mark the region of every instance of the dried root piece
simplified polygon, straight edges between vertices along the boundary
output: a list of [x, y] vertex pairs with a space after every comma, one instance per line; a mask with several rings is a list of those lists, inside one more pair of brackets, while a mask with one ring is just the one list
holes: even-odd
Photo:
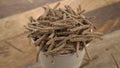
[[53, 9], [57, 9], [57, 7], [62, 3], [58, 2], [54, 7]]
[[111, 56], [116, 66], [116, 68], [120, 68], [118, 63], [114, 55], [111, 53]]
[[36, 62], [38, 62], [39, 58], [39, 55], [41, 51], [44, 46], [44, 42], [43, 40], [39, 47], [36, 58]]
[[80, 42], [77, 42], [76, 49], [76, 56], [79, 57], [79, 50]]
[[84, 46], [86, 53], [86, 54], [91, 62], [92, 59], [91, 56], [90, 56], [86, 46], [86, 43], [84, 41]]

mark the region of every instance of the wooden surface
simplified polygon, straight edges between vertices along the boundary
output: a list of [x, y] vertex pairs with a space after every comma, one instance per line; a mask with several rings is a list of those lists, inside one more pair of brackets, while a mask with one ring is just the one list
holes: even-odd
[[93, 59], [88, 65], [86, 60], [85, 62], [85, 58], [83, 64], [81, 68], [117, 68], [115, 64], [111, 55], [111, 53], [116, 57], [114, 58], [118, 61], [117, 62], [119, 65], [120, 67], [120, 56], [119, 58], [120, 54], [120, 48], [119, 50], [120, 46], [120, 38], [119, 40], [120, 36], [120, 30], [116, 31], [115, 31], [111, 33], [104, 36], [103, 35], [103, 40], [99, 41], [101, 40], [97, 40], [91, 43], [91, 46], [88, 47], [88, 50], [91, 55]]
[[[35, 18], [36, 18], [44, 12], [44, 10], [40, 7], [29, 11], [23, 12], [25, 13], [18, 14], [1, 19], [0, 20], [0, 68], [36, 68], [41, 67], [39, 63], [35, 63], [36, 52], [36, 48], [31, 44], [29, 44], [29, 39], [26, 38], [26, 35], [22, 35], [21, 32], [22, 34], [25, 30], [23, 26], [26, 25], [27, 22], [29, 22], [28, 19], [31, 15], [32, 16]], [[61, 3], [60, 7], [62, 7], [67, 4], [71, 5], [74, 8], [81, 4], [82, 8], [86, 9], [86, 11], [85, 15], [88, 16], [96, 16], [96, 19], [93, 19], [94, 24], [98, 26], [98, 28], [102, 26], [103, 24], [107, 22], [109, 23], [110, 20], [114, 22], [115, 19], [120, 17], [120, 4], [119, 0], [82, 0], [63, 0]], [[119, 42], [120, 31], [119, 31], [109, 34], [105, 34], [107, 35], [103, 37], [104, 39], [105, 40], [95, 42], [91, 44], [93, 46], [88, 47], [91, 55], [94, 59], [95, 56], [97, 56], [99, 57], [95, 60], [91, 61], [91, 63], [85, 66], [83, 64], [83, 68], [114, 68], [115, 65], [114, 64], [110, 57], [108, 52], [105, 51], [105, 48], [110, 48], [114, 53], [118, 60], [120, 60], [118, 56], [119, 56], [120, 53], [119, 49], [113, 49], [120, 47]], [[117, 26], [116, 25], [114, 29], [111, 30], [114, 31], [120, 28], [120, 21]], [[52, 4], [49, 6], [53, 7], [56, 3]], [[108, 33], [108, 30], [105, 32]], [[117, 46], [112, 46], [115, 45]]]
[[0, 0], [0, 11], [1, 9], [0, 14], [0, 18], [4, 18], [8, 16], [9, 16], [20, 13], [30, 10], [37, 8], [47, 3], [55, 2], [59, 0]]

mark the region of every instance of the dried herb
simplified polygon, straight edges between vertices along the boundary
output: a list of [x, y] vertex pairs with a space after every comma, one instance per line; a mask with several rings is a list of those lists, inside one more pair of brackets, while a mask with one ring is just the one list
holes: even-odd
[[96, 28], [95, 27], [82, 13], [86, 10], [81, 10], [81, 6], [79, 5], [80, 6], [76, 9], [79, 11], [74, 11], [69, 5], [65, 5], [65, 8], [63, 9], [59, 8], [58, 10], [57, 7], [61, 4], [59, 3], [53, 8], [48, 7], [50, 6], [44, 7], [43, 7], [45, 11], [43, 15], [41, 15], [38, 19], [34, 20], [31, 16], [30, 21], [26, 27], [26, 29], [31, 33], [27, 36], [30, 38], [34, 41], [36, 46], [39, 46], [39, 50], [37, 54], [37, 61], [41, 50], [44, 54], [48, 56], [50, 55], [54, 57], [54, 56], [59, 55], [68, 54], [72, 54], [76, 53], [78, 58], [79, 56], [79, 50], [85, 48], [86, 50], [86, 45], [90, 43], [92, 40], [97, 39], [101, 39], [101, 37], [103, 34], [98, 32], [94, 32], [92, 31]]

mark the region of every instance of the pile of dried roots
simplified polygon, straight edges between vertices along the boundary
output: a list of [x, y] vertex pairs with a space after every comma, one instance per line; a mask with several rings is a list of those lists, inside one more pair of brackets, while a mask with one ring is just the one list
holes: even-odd
[[96, 28], [95, 27], [83, 14], [84, 10], [81, 10], [80, 5], [75, 12], [70, 6], [66, 5], [63, 7], [65, 7], [64, 9], [58, 8], [58, 9], [56, 8], [58, 4], [53, 8], [48, 7], [50, 6], [44, 7], [43, 7], [45, 11], [43, 15], [42, 15], [36, 20], [34, 20], [31, 16], [30, 23], [25, 27], [29, 30], [30, 34], [29, 33], [28, 37], [34, 40], [34, 44], [39, 47], [39, 49], [38, 56], [40, 51], [44, 52], [45, 55], [50, 55], [54, 56], [58, 55], [71, 54], [76, 53], [77, 56], [79, 56], [78, 54], [79, 50], [84, 48], [86, 44], [90, 43], [92, 40], [97, 39], [101, 39], [101, 37], [102, 33], [92, 31]]

